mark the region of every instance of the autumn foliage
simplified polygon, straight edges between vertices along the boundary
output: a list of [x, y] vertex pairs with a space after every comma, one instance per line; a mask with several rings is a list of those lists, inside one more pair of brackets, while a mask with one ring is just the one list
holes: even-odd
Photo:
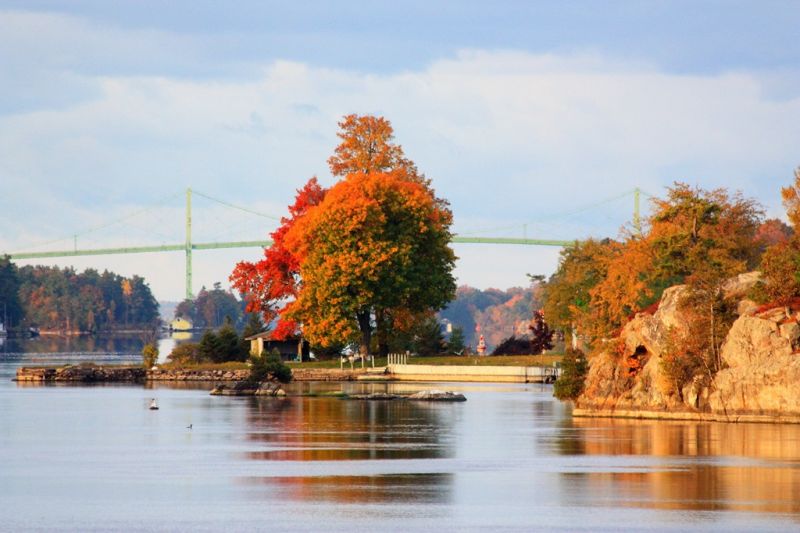
[[678, 183], [668, 189], [666, 198], [653, 200], [653, 211], [642, 234], [629, 233], [620, 241], [586, 241], [564, 251], [559, 268], [547, 285], [545, 311], [554, 324], [570, 332], [574, 326], [577, 332], [591, 339], [611, 338], [633, 315], [648, 308], [659, 300], [664, 289], [677, 284], [686, 283], [698, 294], [706, 295], [702, 305], [713, 307], [722, 282], [729, 277], [757, 267], [762, 246], [756, 235], [761, 225], [761, 210], [755, 202], [719, 189], [708, 191]]
[[301, 330], [306, 339], [322, 347], [358, 341], [363, 353], [368, 353], [373, 332], [377, 332], [379, 349], [385, 351], [393, 331], [408, 317], [424, 317], [443, 306], [452, 299], [455, 289], [452, 273], [455, 257], [450, 247], [452, 215], [445, 201], [436, 196], [429, 183], [404, 155], [401, 147], [393, 142], [393, 131], [388, 121], [379, 117], [348, 115], [339, 125], [341, 142], [328, 162], [333, 175], [342, 178], [328, 190], [322, 189], [314, 178], [298, 194], [289, 215], [272, 235], [273, 243], [259, 263], [239, 262], [231, 277], [232, 282], [248, 299], [249, 310], [261, 312], [267, 324], [277, 317], [278, 321], [273, 337], [279, 338]]
[[284, 313], [288, 301], [297, 297], [300, 279], [300, 260], [285, 245], [285, 237], [298, 220], [303, 217], [310, 208], [322, 202], [326, 192], [314, 177], [309, 180], [304, 187], [298, 190], [294, 202], [289, 208], [289, 217], [282, 217], [280, 226], [270, 235], [274, 244], [264, 250], [264, 258], [257, 263], [241, 262], [237, 264], [230, 278], [232, 285], [244, 295], [247, 300], [247, 311], [261, 314], [266, 324], [279, 319], [271, 336], [278, 341], [296, 333], [297, 324]]

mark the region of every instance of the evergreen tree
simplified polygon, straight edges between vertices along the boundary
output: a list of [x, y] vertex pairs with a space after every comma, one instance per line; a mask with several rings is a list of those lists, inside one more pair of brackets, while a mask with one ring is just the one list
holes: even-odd
[[203, 335], [199, 344], [199, 353], [201, 361], [217, 362], [221, 362], [224, 360], [222, 344], [218, 336], [211, 330], [206, 330]]
[[412, 344], [412, 351], [421, 356], [432, 356], [444, 352], [445, 344], [441, 329], [441, 325], [435, 317], [430, 317], [427, 319], [423, 320], [416, 325], [414, 329], [414, 336]]
[[223, 361], [245, 361], [248, 351], [242, 351], [242, 346], [238, 335], [229, 320], [217, 333], [217, 337], [219, 342], [221, 352], [216, 359]]
[[242, 333], [243, 338], [249, 337], [265, 331], [265, 328], [262, 322], [261, 318], [257, 312], [252, 312], [247, 314], [248, 319]]
[[453, 327], [449, 340], [447, 344], [449, 353], [459, 355], [463, 353], [465, 346], [465, 341], [463, 328], [457, 326]]

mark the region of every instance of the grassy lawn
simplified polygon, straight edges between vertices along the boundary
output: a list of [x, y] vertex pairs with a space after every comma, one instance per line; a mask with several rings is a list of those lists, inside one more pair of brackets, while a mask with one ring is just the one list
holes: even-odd
[[[409, 357], [409, 364], [487, 366], [552, 366], [554, 362], [560, 362], [563, 354], [545, 354], [547, 355], [507, 356], [475, 357], [455, 356], [420, 357]], [[340, 364], [338, 359], [332, 360], [300, 363], [292, 362], [286, 364], [293, 368], [339, 368]], [[387, 358], [375, 358], [375, 367], [382, 367], [387, 365]], [[361, 362], [356, 360], [353, 364], [354, 368], [361, 368]], [[346, 362], [343, 368], [349, 368], [350, 364]]]

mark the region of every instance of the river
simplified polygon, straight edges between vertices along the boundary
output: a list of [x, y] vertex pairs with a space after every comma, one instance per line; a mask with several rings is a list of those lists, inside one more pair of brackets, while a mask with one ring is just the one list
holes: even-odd
[[[534, 530], [611, 531], [626, 529], [641, 531], [787, 531], [800, 529], [800, 426], [588, 419], [572, 419], [569, 406], [552, 399], [552, 387], [539, 385], [299, 383], [288, 386], [289, 392], [335, 390], [404, 392], [439, 387], [464, 393], [466, 403], [361, 402], [319, 397], [276, 399], [210, 397], [207, 385], [19, 385], [11, 381], [17, 365], [46, 363], [136, 361], [137, 342], [122, 346], [100, 343], [68, 352], [32, 342], [5, 346], [0, 358], [0, 525], [2, 531], [412, 531]], [[149, 398], [157, 398], [161, 410], [147, 410]]]

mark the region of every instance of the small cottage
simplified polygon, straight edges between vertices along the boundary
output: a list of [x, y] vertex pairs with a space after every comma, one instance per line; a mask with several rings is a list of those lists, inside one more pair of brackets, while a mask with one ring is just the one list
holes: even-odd
[[285, 340], [270, 340], [271, 332], [263, 332], [245, 338], [250, 342], [250, 354], [255, 355], [259, 354], [266, 350], [268, 353], [275, 349], [280, 353], [282, 361], [296, 361], [300, 358], [304, 361], [309, 361], [309, 355], [310, 351], [309, 344], [299, 337], [292, 337]]
[[171, 331], [187, 331], [192, 330], [193, 326], [192, 322], [185, 318], [181, 317], [178, 317], [171, 321], [170, 326]]

